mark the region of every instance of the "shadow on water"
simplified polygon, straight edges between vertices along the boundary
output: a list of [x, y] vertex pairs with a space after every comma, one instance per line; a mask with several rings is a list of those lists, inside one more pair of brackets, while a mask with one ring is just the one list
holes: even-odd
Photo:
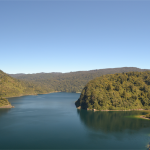
[[1, 109], [0, 110], [0, 117], [9, 112], [11, 108], [3, 108]]
[[[143, 129], [147, 129], [144, 131], [150, 133], [150, 121], [148, 120], [141, 119], [135, 118], [130, 118], [126, 116], [142, 115], [146, 113], [142, 112], [134, 111], [102, 111], [104, 112], [97, 111], [97, 112], [82, 110], [77, 110], [78, 115], [79, 115], [82, 123], [87, 127], [93, 130], [100, 130], [106, 133], [117, 132], [121, 132], [125, 130], [130, 130], [135, 131]], [[149, 131], [149, 132], [147, 131], [148, 129]]]

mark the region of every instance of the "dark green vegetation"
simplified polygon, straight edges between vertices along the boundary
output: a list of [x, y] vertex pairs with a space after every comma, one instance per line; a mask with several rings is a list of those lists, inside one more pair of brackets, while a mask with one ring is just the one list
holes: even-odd
[[90, 108], [88, 109], [107, 110], [123, 110], [144, 109], [150, 109], [150, 71], [146, 71], [144, 72], [137, 72], [119, 73], [107, 75], [104, 75], [95, 79], [90, 81], [83, 89], [79, 99], [75, 103], [77, 107], [80, 106], [84, 109]]
[[145, 69], [142, 69], [130, 67], [126, 67], [124, 68], [104, 69], [87, 71], [83, 71], [66, 73], [47, 73], [27, 74], [19, 74], [9, 75], [0, 70], [0, 96], [3, 97], [10, 97], [15, 96], [40, 94], [48, 93], [56, 91], [67, 92], [81, 92], [85, 85], [91, 80], [102, 75], [107, 74], [132, 71], [145, 71]]
[[26, 81], [36, 83], [37, 85], [44, 86], [48, 89], [52, 89], [53, 91], [70, 92], [81, 92], [85, 85], [91, 80], [102, 75], [109, 74], [120, 73], [124, 72], [137, 71], [146, 71], [146, 69], [142, 69], [131, 67], [126, 67], [122, 68], [104, 69], [97, 70], [85, 71], [74, 72], [66, 73], [46, 73], [28, 74], [11, 74], [12, 77]]
[[150, 119], [150, 113], [149, 113], [145, 115], [145, 117]]
[[9, 97], [16, 96], [27, 95], [34, 94], [47, 93], [53, 90], [49, 89], [51, 88], [46, 87], [43, 85], [41, 86], [40, 84], [34, 83], [30, 81], [31, 82], [26, 81], [22, 81], [14, 78], [12, 77], [0, 70], [0, 97]]
[[6, 99], [1, 97], [0, 100], [0, 107], [7, 106], [11, 106], [10, 102]]

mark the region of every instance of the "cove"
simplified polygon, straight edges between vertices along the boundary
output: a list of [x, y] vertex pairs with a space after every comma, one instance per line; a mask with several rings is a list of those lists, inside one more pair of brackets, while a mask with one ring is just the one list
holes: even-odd
[[74, 102], [80, 97], [80, 93], [63, 93], [53, 93], [41, 95], [31, 96], [14, 97], [8, 99], [15, 108], [9, 109], [0, 109], [0, 149], [64, 149], [74, 149], [72, 150], [89, 149], [111, 150], [113, 149], [126, 150], [135, 149], [142, 150], [146, 150], [147, 146], [150, 141], [150, 121], [142, 119], [130, 117], [130, 116], [143, 115], [145, 114], [145, 112], [137, 111], [129, 111], [125, 112], [115, 111], [104, 112], [98, 111], [96, 112], [76, 109]]

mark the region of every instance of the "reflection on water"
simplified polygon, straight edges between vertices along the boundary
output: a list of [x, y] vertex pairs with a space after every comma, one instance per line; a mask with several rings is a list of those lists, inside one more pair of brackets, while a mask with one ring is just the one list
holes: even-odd
[[9, 112], [11, 108], [3, 108], [1, 109], [0, 110], [0, 117]]
[[[150, 121], [148, 120], [133, 118], [129, 118], [126, 116], [143, 115], [144, 113], [145, 112], [132, 111], [134, 112], [126, 111], [113, 111], [103, 112], [97, 111], [97, 112], [82, 110], [77, 110], [77, 112], [79, 115], [82, 122], [89, 128], [95, 130], [101, 130], [106, 133], [115, 132], [121, 132], [125, 130], [132, 130], [133, 132], [136, 130], [144, 129], [147, 128], [150, 132]], [[148, 132], [147, 130], [146, 132]]]
[[150, 121], [134, 118], [130, 118], [126, 116], [139, 115], [143, 112], [95, 112], [83, 110], [76, 110], [74, 103], [79, 97], [79, 94], [75, 93], [52, 93], [48, 94], [36, 96], [26, 96], [15, 98], [10, 98], [9, 100], [15, 108], [9, 109], [0, 109], [0, 149], [55, 149], [74, 149], [72, 150], [85, 149], [116, 150], [127, 150], [131, 149], [146, 150], [146, 147], [150, 141], [150, 136], [147, 134], [150, 134]]

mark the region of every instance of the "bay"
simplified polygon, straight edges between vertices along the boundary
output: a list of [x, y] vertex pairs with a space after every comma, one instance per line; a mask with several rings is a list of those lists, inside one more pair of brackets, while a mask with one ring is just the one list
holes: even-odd
[[31, 96], [26, 96], [10, 98], [8, 99], [15, 108], [9, 109], [0, 109], [0, 149], [67, 149], [74, 149], [72, 150], [81, 149], [100, 149], [108, 150], [117, 149], [121, 150], [132, 149], [146, 150], [148, 145], [150, 141], [150, 121], [142, 119], [132, 117], [136, 115], [141, 115], [145, 114], [144, 112], [136, 111], [129, 112], [131, 111], [96, 112], [76, 109], [74, 102], [79, 98], [80, 94], [78, 93], [63, 93], [53, 93], [41, 95]]

